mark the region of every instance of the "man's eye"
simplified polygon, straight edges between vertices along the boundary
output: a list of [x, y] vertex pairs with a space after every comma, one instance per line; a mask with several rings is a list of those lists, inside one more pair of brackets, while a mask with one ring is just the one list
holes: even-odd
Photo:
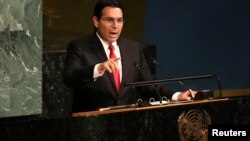
[[109, 18], [105, 19], [109, 22], [113, 22], [114, 20], [115, 19]]
[[118, 19], [117, 22], [122, 23], [125, 21], [122, 19]]

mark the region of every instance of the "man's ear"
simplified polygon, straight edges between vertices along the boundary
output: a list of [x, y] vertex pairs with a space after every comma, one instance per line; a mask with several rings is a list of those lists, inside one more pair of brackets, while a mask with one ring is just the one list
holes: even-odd
[[97, 28], [99, 23], [99, 21], [97, 17], [95, 16], [93, 16], [93, 21], [95, 28]]

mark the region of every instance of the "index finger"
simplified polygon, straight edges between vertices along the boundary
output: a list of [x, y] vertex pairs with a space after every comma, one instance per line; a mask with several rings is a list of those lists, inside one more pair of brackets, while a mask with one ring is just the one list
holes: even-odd
[[116, 61], [117, 61], [121, 59], [122, 58], [114, 58], [111, 60]]

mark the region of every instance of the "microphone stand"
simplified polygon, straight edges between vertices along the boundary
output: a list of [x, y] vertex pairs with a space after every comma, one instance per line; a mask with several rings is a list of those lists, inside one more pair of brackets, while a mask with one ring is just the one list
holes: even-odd
[[[168, 72], [164, 67], [163, 67], [153, 58], [151, 58], [153, 64], [154, 64], [162, 70], [164, 71], [162, 72], [166, 72], [165, 73], [170, 75], [172, 78], [176, 78], [177, 77], [169, 73]], [[181, 81], [178, 81], [178, 83], [182, 86], [183, 86], [184, 89], [189, 91], [190, 94], [189, 95], [191, 99], [193, 99], [192, 95], [191, 90], [187, 88], [185, 84]]]
[[219, 76], [217, 76], [217, 80], [219, 89], [219, 97], [222, 98], [222, 95], [221, 84]]
[[[168, 71], [162, 66], [153, 58], [151, 56], [152, 63], [154, 64], [166, 73], [168, 74], [173, 78], [175, 78], [175, 76], [168, 73]], [[219, 76], [216, 75], [214, 76], [217, 76], [217, 80], [219, 91], [219, 97], [222, 98], [222, 95], [221, 84]], [[185, 89], [189, 91], [190, 95], [191, 95], [191, 93], [190, 89], [187, 88], [185, 84], [181, 81], [178, 81], [180, 85], [182, 85]]]
[[[148, 84], [151, 85], [153, 89], [159, 98], [160, 104], [162, 104], [162, 99], [160, 94], [156, 88], [153, 84]], [[142, 71], [139, 65], [135, 63], [134, 66], [135, 64], [135, 66], [141, 73], [145, 79], [148, 79], [144, 72]], [[133, 87], [137, 85], [131, 85], [129, 86], [133, 86]], [[125, 86], [127, 86], [126, 82], [124, 85]]]
[[191, 80], [195, 80], [206, 79], [214, 77], [213, 73], [208, 75], [193, 76], [183, 77], [169, 79], [165, 79], [157, 80], [147, 81], [135, 82], [129, 83], [125, 83], [124, 86], [142, 86], [151, 85], [160, 84], [173, 82], [182, 81]]

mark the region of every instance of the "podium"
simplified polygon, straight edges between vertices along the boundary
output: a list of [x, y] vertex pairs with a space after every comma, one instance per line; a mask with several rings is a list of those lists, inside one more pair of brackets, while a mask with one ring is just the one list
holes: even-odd
[[244, 97], [225, 98], [219, 99], [201, 100], [177, 103], [170, 103], [163, 105], [145, 107], [137, 108], [138, 107], [110, 110], [73, 113], [72, 117], [52, 118], [47, 118], [41, 115], [6, 118], [0, 119], [0, 141], [15, 141], [19, 140], [26, 141], [32, 141], [36, 140], [43, 141], [53, 141], [57, 140], [72, 141], [120, 141], [162, 141], [171, 140], [169, 141], [194, 140], [206, 140], [207, 136], [206, 132], [208, 124], [215, 125], [222, 125], [226, 124], [233, 125], [250, 125], [250, 99], [249, 95]]
[[169, 141], [192, 140], [207, 140], [207, 132], [208, 126], [213, 124], [220, 125], [228, 124], [232, 125], [237, 124], [250, 124], [250, 104], [249, 98], [245, 98], [241, 98], [231, 99], [227, 98], [219, 99], [203, 100], [175, 103], [170, 103], [165, 105], [136, 108], [131, 108], [101, 111], [84, 112], [80, 113], [73, 113], [72, 124], [71, 124], [73, 136], [72, 135], [73, 140], [116, 140], [139, 141], [150, 141], [155, 140], [160, 141], [171, 140]]

